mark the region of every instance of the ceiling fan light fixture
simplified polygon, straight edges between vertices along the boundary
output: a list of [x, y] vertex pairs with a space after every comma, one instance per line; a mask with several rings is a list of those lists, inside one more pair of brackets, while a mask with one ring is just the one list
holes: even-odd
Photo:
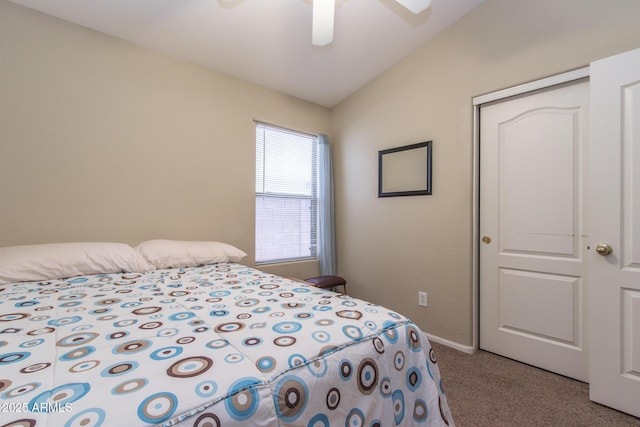
[[395, 0], [399, 3], [414, 14], [418, 14], [427, 9], [431, 5], [431, 0]]
[[335, 0], [313, 0], [312, 36], [312, 44], [316, 46], [325, 46], [333, 41], [335, 6]]

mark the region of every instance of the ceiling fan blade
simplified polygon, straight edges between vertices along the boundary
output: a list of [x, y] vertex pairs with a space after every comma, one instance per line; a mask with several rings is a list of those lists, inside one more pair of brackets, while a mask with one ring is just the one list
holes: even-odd
[[316, 46], [323, 46], [331, 43], [333, 39], [335, 7], [335, 0], [313, 0], [312, 36], [312, 44]]
[[395, 0], [400, 4], [410, 11], [415, 14], [419, 14], [430, 6], [432, 0]]

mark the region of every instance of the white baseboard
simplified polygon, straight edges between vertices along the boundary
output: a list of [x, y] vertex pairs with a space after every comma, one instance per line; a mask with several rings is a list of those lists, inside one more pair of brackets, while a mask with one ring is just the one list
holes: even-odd
[[473, 354], [477, 350], [475, 347], [471, 346], [464, 345], [433, 335], [427, 333], [426, 335], [429, 340], [437, 343], [454, 349], [468, 354]]

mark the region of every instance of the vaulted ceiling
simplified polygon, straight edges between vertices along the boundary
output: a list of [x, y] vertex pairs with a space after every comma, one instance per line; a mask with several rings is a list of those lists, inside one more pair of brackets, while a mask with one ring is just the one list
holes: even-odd
[[10, 0], [15, 3], [173, 56], [199, 64], [326, 107], [333, 107], [372, 79], [422, 46], [430, 39], [481, 4], [485, 0], [433, 0], [431, 7], [415, 16], [394, 0], [336, 0], [334, 39], [331, 44], [321, 47], [311, 46], [312, 0], [57, 0], [53, 1], [31, 0]]

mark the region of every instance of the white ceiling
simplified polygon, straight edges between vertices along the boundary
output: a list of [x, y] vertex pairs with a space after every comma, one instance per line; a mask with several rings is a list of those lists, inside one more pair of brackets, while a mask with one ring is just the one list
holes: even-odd
[[311, 45], [312, 0], [10, 0], [16, 3], [113, 36], [227, 73], [248, 81], [327, 107], [334, 106], [378, 75], [423, 45], [435, 35], [481, 4], [485, 0], [433, 0], [430, 8], [415, 16], [393, 0], [336, 0], [334, 42], [328, 46], [316, 47]]

